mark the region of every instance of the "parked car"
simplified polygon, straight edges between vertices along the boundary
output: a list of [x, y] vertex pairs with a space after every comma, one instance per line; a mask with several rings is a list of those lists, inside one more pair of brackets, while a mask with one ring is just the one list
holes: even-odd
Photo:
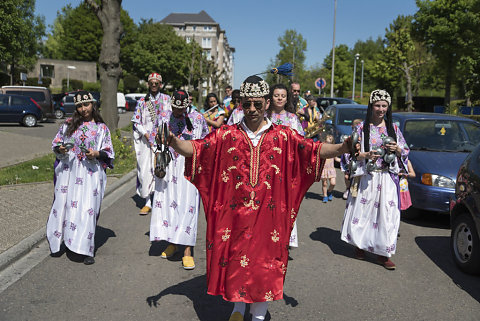
[[126, 110], [129, 111], [134, 111], [136, 107], [137, 103], [137, 100], [134, 98], [130, 96], [125, 95], [126, 103]]
[[409, 158], [416, 173], [416, 177], [408, 179], [412, 205], [408, 210], [401, 214], [406, 218], [415, 219], [419, 214], [419, 209], [444, 213], [448, 213], [450, 200], [454, 196], [456, 176], [460, 165], [480, 141], [480, 123], [471, 119], [446, 114], [407, 112], [392, 113], [393, 122], [397, 123], [410, 149]]
[[469, 155], [461, 165], [457, 175], [455, 190], [455, 194], [450, 203], [451, 236], [450, 243], [451, 252], [456, 265], [465, 272], [475, 274], [480, 274], [480, 237], [479, 233], [480, 229], [480, 143]]
[[358, 119], [364, 120], [367, 110], [367, 106], [358, 104], [337, 104], [329, 106], [325, 111], [322, 120], [324, 120], [325, 124], [326, 131], [334, 135], [335, 143], [340, 143], [345, 137], [349, 136], [352, 132], [352, 124], [353, 120]]
[[126, 103], [127, 105], [125, 96], [123, 93], [117, 92], [117, 110], [119, 114], [121, 113], [125, 113], [127, 108]]
[[337, 97], [318, 97], [316, 100], [318, 108], [319, 107], [327, 108], [331, 105], [344, 104], [358, 104], [358, 103], [350, 99]]
[[125, 98], [130, 97], [138, 101], [139, 99], [144, 97], [147, 94], [141, 93], [128, 93], [130, 94], [125, 94]]
[[42, 109], [38, 103], [32, 98], [19, 95], [0, 94], [0, 122], [17, 122], [24, 125], [28, 127], [32, 127], [36, 126], [38, 121], [42, 120]]
[[51, 93], [49, 89], [45, 87], [29, 86], [3, 86], [0, 90], [0, 94], [12, 94], [26, 96], [34, 99], [41, 107], [43, 114], [42, 120], [46, 121], [46, 118], [54, 118], [54, 105]]

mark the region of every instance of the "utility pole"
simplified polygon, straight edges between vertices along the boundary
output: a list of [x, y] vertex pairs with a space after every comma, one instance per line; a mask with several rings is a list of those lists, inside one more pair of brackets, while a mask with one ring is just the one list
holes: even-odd
[[332, 55], [332, 62], [331, 83], [331, 87], [330, 96], [333, 97], [334, 97], [334, 79], [335, 59], [335, 40], [336, 20], [336, 14], [337, 4], [337, 0], [334, 0], [334, 16], [333, 35]]

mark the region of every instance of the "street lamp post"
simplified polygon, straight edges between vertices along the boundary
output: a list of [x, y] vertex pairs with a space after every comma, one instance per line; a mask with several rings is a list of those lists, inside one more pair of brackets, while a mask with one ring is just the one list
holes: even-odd
[[334, 16], [333, 35], [332, 54], [332, 58], [331, 77], [331, 81], [330, 96], [333, 97], [334, 97], [334, 81], [335, 53], [335, 40], [336, 20], [336, 14], [337, 4], [337, 0], [335, 0], [334, 3]]
[[292, 63], [293, 67], [292, 68], [293, 73], [292, 77], [292, 81], [293, 81], [295, 73], [294, 74], [295, 62], [295, 48], [294, 43], [292, 40], [291, 44], [293, 48], [293, 52]]
[[363, 83], [364, 67], [364, 60], [361, 60], [362, 69], [361, 70], [361, 95], [360, 95], [362, 99], [363, 97]]
[[354, 100], [355, 96], [355, 83], [356, 67], [356, 62], [359, 58], [360, 54], [356, 53], [358, 54], [355, 54], [354, 65], [353, 77], [352, 100]]
[[74, 70], [77, 68], [74, 66], [69, 65], [68, 67], [67, 65], [67, 91], [69, 91], [69, 70]]

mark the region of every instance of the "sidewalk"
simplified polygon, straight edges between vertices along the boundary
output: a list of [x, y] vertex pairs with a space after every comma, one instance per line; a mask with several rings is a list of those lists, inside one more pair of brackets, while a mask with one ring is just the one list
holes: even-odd
[[[0, 271], [26, 253], [38, 243], [45, 238], [46, 224], [53, 200], [53, 182], [38, 183], [0, 186]], [[122, 177], [108, 176], [106, 189], [104, 199], [115, 190], [124, 184], [129, 183], [136, 175], [136, 168]]]

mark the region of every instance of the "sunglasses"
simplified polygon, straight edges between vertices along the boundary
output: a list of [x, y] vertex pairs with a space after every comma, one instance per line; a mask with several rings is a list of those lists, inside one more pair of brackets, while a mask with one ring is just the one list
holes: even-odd
[[149, 85], [154, 86], [159, 86], [160, 84], [160, 82], [149, 82]]
[[298, 92], [299, 94], [300, 90], [292, 90], [292, 92]]
[[242, 104], [242, 108], [247, 109], [248, 109], [251, 107], [252, 103], [253, 105], [257, 110], [261, 110], [263, 107], [263, 102], [261, 101], [246, 101]]

